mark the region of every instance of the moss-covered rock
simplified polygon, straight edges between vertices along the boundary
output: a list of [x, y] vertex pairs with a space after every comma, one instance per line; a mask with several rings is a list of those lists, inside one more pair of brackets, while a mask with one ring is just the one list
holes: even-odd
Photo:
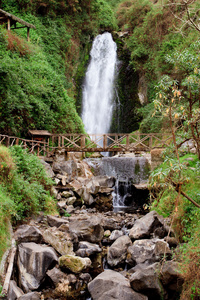
[[64, 269], [70, 270], [71, 272], [76, 273], [76, 274], [81, 272], [87, 268], [91, 266], [91, 260], [88, 258], [82, 258], [77, 256], [71, 255], [64, 255], [59, 258], [59, 266]]

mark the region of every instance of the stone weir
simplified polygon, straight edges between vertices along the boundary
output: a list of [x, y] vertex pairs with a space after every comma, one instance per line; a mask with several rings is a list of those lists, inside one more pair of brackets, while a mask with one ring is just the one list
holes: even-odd
[[[14, 235], [17, 251], [13, 254], [13, 269], [7, 295], [4, 299], [15, 300], [36, 300], [71, 299], [84, 300], [88, 299], [99, 300], [109, 299], [124, 300], [153, 300], [157, 299], [172, 300], [177, 299], [183, 283], [183, 278], [179, 270], [179, 265], [172, 258], [178, 244], [174, 233], [170, 228], [170, 220], [164, 218], [152, 211], [143, 216], [134, 213], [119, 211], [113, 213], [111, 202], [113, 189], [115, 182], [114, 177], [101, 175], [94, 177], [87, 164], [74, 157], [66, 161], [65, 152], [55, 156], [55, 160], [51, 166], [43, 161], [49, 175], [55, 180], [55, 187], [53, 191], [57, 199], [57, 204], [61, 215], [55, 216], [46, 216], [42, 214], [30, 220], [28, 224], [19, 226]], [[7, 275], [12, 268], [9, 264]]]

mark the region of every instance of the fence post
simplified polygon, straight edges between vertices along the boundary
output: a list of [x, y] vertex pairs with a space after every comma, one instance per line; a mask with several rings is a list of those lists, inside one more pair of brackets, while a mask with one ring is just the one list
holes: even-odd
[[152, 134], [150, 134], [149, 147], [151, 151], [152, 148]]
[[81, 148], [85, 148], [85, 135], [81, 135]]
[[130, 144], [129, 139], [129, 135], [127, 133], [126, 140], [126, 150], [129, 151], [129, 146]]
[[103, 136], [103, 149], [106, 150], [107, 146], [107, 136], [105, 133]]

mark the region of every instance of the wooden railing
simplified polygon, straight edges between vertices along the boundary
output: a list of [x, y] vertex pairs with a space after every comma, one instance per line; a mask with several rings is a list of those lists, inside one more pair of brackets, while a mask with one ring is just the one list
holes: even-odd
[[4, 145], [8, 147], [12, 146], [17, 145], [21, 146], [23, 149], [28, 149], [29, 152], [37, 154], [37, 156], [44, 156], [50, 154], [48, 144], [48, 142], [39, 141], [35, 140], [30, 140], [16, 137], [5, 135], [1, 135], [0, 133], [0, 145]]
[[149, 152], [154, 148], [165, 147], [169, 145], [172, 141], [172, 135], [167, 135], [163, 136], [162, 134], [152, 133], [145, 134], [143, 133], [121, 134], [115, 133], [110, 134], [93, 134], [89, 135], [83, 134], [58, 134], [52, 135], [45, 141], [30, 140], [14, 137], [4, 135], [0, 135], [0, 144], [3, 144], [7, 146], [19, 145], [24, 148], [29, 150], [31, 153], [35, 153], [39, 156], [51, 156], [55, 149], [60, 148], [64, 148], [68, 152], [136, 152], [145, 151]]

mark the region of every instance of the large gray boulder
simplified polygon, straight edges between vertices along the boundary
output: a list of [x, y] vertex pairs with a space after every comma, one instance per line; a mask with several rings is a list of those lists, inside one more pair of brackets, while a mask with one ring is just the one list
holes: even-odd
[[68, 255], [68, 254], [72, 255], [74, 254], [73, 249], [73, 243], [72, 241], [73, 239], [70, 234], [59, 230], [59, 229], [55, 227], [53, 227], [46, 229], [43, 233], [43, 237], [46, 243], [50, 244], [56, 251], [62, 255]]
[[14, 237], [17, 243], [19, 244], [23, 242], [30, 242], [41, 243], [42, 239], [42, 234], [40, 230], [37, 227], [28, 225], [22, 225], [18, 227], [18, 228], [15, 232]]
[[98, 253], [102, 252], [102, 249], [98, 246], [100, 245], [90, 243], [85, 241], [83, 241], [79, 243], [79, 248], [76, 252], [76, 255], [82, 257], [88, 257], [97, 253]]
[[81, 241], [87, 241], [92, 243], [96, 243], [100, 242], [103, 238], [104, 232], [104, 230], [101, 224], [102, 222], [100, 217], [96, 216], [87, 216], [83, 217], [69, 218], [69, 231], [76, 234], [80, 242]]
[[127, 263], [132, 266], [136, 266], [134, 265], [139, 264], [146, 262], [149, 263], [153, 263], [157, 260], [156, 259], [154, 255], [154, 251], [156, 243], [156, 240], [154, 239], [144, 239], [142, 240], [136, 240], [133, 244], [133, 245], [128, 248], [127, 251]]
[[124, 235], [120, 237], [116, 240], [115, 241], [108, 250], [107, 261], [109, 265], [113, 267], [121, 264], [125, 262], [128, 247], [132, 245], [132, 243], [129, 237]]
[[136, 221], [134, 225], [131, 229], [129, 233], [129, 237], [132, 239], [136, 240], [137, 239], [149, 238], [150, 236], [157, 227], [163, 227], [163, 225], [161, 222], [160, 217], [155, 211], [151, 211], [151, 212], [147, 214], [141, 218], [137, 220]]
[[120, 300], [148, 300], [148, 298], [147, 297], [136, 292], [131, 289], [130, 282], [124, 276], [117, 272], [110, 270], [106, 270], [98, 276], [88, 284], [88, 289], [91, 295], [93, 300], [109, 300], [113, 299]]
[[163, 288], [161, 282], [159, 281], [158, 274], [159, 276], [158, 264], [156, 263], [149, 266], [144, 265], [146, 264], [138, 265], [135, 267], [135, 271], [130, 278], [130, 283], [132, 288], [136, 291], [144, 294], [147, 295], [149, 300], [152, 299], [162, 299], [163, 293]]
[[49, 225], [49, 226], [54, 227], [58, 227], [62, 225], [63, 224], [69, 224], [69, 221], [65, 219], [59, 217], [48, 215], [47, 216], [47, 221]]
[[17, 262], [19, 273], [19, 277], [20, 287], [22, 287], [25, 292], [27, 292], [38, 289], [40, 285], [46, 274], [46, 271], [54, 264], [58, 261], [56, 253], [54, 249], [45, 245], [41, 245], [34, 243], [21, 243], [18, 247], [18, 258]]

